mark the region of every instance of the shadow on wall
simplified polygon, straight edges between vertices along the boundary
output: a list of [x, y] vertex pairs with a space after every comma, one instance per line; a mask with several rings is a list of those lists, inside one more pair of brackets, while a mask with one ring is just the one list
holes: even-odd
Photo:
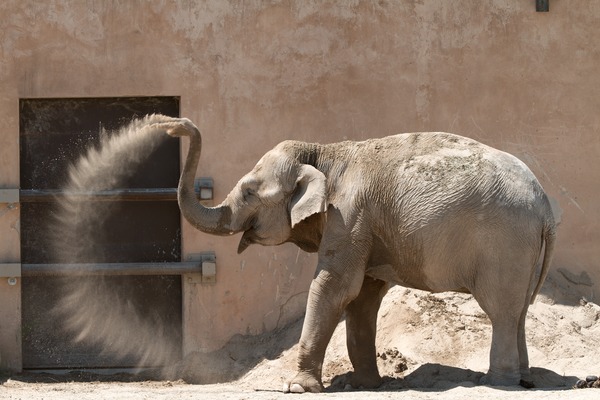
[[[581, 301], [598, 303], [599, 302], [595, 297], [594, 283], [592, 277], [585, 271], [581, 271], [577, 273], [573, 272], [567, 267], [560, 267], [556, 268], [555, 262], [541, 290], [541, 294], [548, 297], [555, 303], [573, 306], [580, 305]], [[563, 212], [558, 201], [549, 195], [550, 202], [557, 227], [561, 225]], [[560, 234], [558, 239], [560, 242]]]
[[564, 268], [559, 268], [550, 272], [540, 292], [541, 295], [547, 297], [554, 303], [570, 306], [578, 306], [590, 302], [599, 303], [599, 300], [596, 298], [594, 285], [589, 275], [584, 270], [580, 274], [576, 274]]

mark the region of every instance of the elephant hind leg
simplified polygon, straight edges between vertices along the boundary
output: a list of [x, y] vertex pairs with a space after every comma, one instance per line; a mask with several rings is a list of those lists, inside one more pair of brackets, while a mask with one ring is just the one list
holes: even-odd
[[531, 388], [535, 387], [530, 371], [529, 364], [528, 352], [527, 347], [525, 329], [525, 323], [529, 304], [529, 300], [523, 310], [521, 316], [519, 320], [518, 333], [518, 345], [520, 368], [520, 373], [521, 377], [520, 381], [520, 385], [526, 388]]
[[[473, 295], [492, 322], [492, 340], [490, 354], [490, 366], [487, 374], [482, 379], [481, 383], [496, 386], [516, 386], [520, 384], [522, 373], [526, 373], [525, 379], [529, 379], [528, 372], [528, 359], [525, 338], [524, 321], [527, 311], [526, 297], [527, 287], [522, 290], [514, 291], [514, 287], [510, 290], [503, 290], [503, 288], [497, 288], [493, 291], [486, 290], [481, 292], [474, 291]], [[516, 282], [514, 286], [520, 286]]]
[[490, 316], [492, 323], [492, 340], [490, 352], [490, 365], [487, 374], [482, 378], [481, 383], [496, 386], [518, 386], [521, 380], [520, 359], [518, 344], [518, 321]]
[[[528, 309], [532, 301], [533, 291], [533, 286], [535, 286], [536, 279], [536, 268], [532, 268], [530, 273], [529, 280], [531, 282], [527, 297], [519, 319], [518, 332], [518, 344], [520, 367], [520, 372], [521, 376], [520, 385], [526, 388], [534, 388], [535, 386], [530, 372], [528, 352], [527, 348], [525, 328]], [[536, 266], [537, 262], [532, 265]]]
[[350, 359], [354, 368], [354, 372], [351, 376], [350, 384], [356, 388], [374, 388], [379, 386], [382, 382], [377, 366], [375, 341], [376, 333], [377, 314], [383, 297], [390, 286], [386, 282], [365, 276], [359, 296], [347, 305], [346, 312], [347, 346]]
[[[525, 323], [528, 307], [528, 302], [523, 308], [517, 324], [516, 333], [516, 346], [514, 346], [514, 322], [506, 322], [503, 317], [499, 320], [495, 318], [496, 323], [492, 322], [493, 329], [492, 340], [492, 346], [490, 354], [490, 369], [483, 382], [486, 384], [506, 386], [520, 385], [526, 388], [531, 388], [535, 387], [530, 373], [529, 362], [525, 331]], [[515, 360], [518, 360], [518, 371], [515, 366], [516, 364]]]

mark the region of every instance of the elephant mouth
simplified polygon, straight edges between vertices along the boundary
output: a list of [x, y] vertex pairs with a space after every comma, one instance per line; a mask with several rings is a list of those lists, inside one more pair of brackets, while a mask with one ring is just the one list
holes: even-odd
[[237, 253], [240, 254], [245, 250], [252, 244], [254, 244], [260, 241], [260, 237], [257, 235], [253, 228], [250, 228], [244, 232], [238, 246]]
[[252, 244], [260, 244], [266, 246], [273, 246], [281, 244], [285, 242], [285, 240], [279, 240], [271, 234], [269, 230], [262, 226], [253, 218], [246, 224], [246, 228], [239, 243], [237, 253], [240, 254]]
[[240, 254], [245, 250], [252, 244], [257, 243], [260, 239], [255, 230], [255, 226], [256, 220], [255, 218], [249, 218], [244, 225], [244, 232], [238, 246], [237, 253]]
[[252, 244], [260, 244], [264, 246], [272, 246], [281, 244], [282, 242], [277, 241], [272, 238], [259, 235], [255, 228], [250, 228], [244, 232], [238, 246], [237, 254], [241, 254], [245, 250]]

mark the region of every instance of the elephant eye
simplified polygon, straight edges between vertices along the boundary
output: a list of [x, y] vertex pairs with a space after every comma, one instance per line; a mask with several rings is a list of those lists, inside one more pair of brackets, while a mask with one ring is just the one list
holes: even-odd
[[258, 197], [257, 195], [257, 191], [260, 185], [256, 179], [252, 178], [247, 178], [247, 177], [242, 180], [240, 189], [241, 191], [241, 196], [246, 203], [254, 197]]

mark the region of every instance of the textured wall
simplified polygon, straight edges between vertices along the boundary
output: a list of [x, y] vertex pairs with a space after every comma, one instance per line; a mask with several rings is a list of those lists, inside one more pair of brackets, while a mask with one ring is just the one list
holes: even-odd
[[[408, 131], [443, 130], [469, 136], [517, 155], [530, 166], [553, 199], [562, 220], [554, 266], [569, 270], [574, 281], [584, 270], [596, 286], [574, 285], [589, 297], [600, 282], [600, 210], [597, 206], [600, 177], [600, 86], [599, 3], [585, 0], [552, 1], [550, 13], [535, 13], [535, 1], [492, 0], [487, 2], [422, 0], [418, 1], [315, 1], [34, 1], [12, 0], [0, 2], [0, 187], [18, 186], [18, 99], [24, 97], [83, 97], [141, 95], [181, 95], [182, 114], [194, 120], [204, 133], [204, 150], [198, 174], [215, 178], [216, 201], [222, 200], [240, 176], [249, 170], [265, 151], [285, 138], [325, 142], [365, 138]], [[185, 351], [218, 348], [234, 333], [257, 333], [275, 328], [300, 315], [316, 259], [291, 245], [274, 248], [253, 247], [240, 256], [236, 255], [237, 238], [214, 238], [194, 231], [186, 225], [184, 229], [184, 254], [215, 249], [218, 259], [218, 284], [212, 287], [187, 284], [184, 299], [188, 312]], [[14, 262], [18, 255], [18, 209], [0, 211], [0, 246], [0, 262]], [[0, 312], [0, 350], [4, 367], [18, 356], [18, 334], [5, 323], [19, 314], [4, 307]], [[0, 285], [1, 296], [15, 297]]]

